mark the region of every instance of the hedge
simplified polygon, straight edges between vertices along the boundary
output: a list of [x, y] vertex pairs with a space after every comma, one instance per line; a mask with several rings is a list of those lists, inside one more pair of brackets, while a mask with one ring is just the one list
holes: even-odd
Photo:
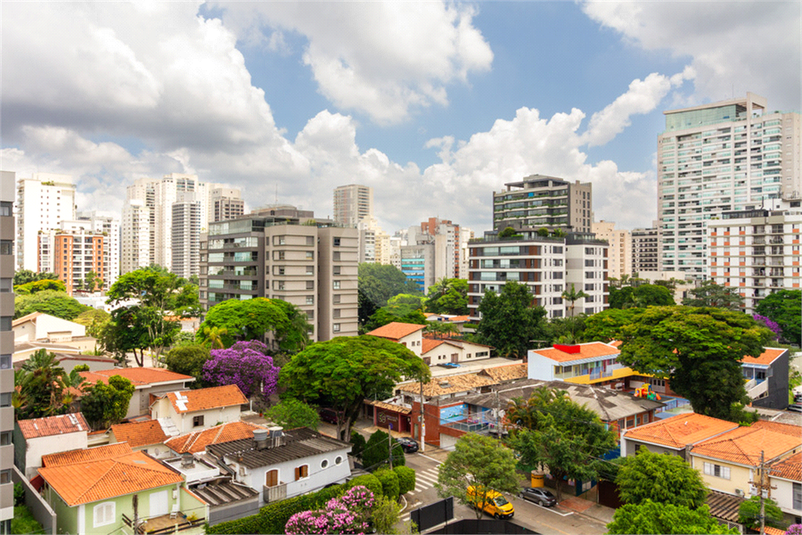
[[398, 477], [399, 487], [399, 494], [402, 495], [415, 489], [416, 483], [416, 474], [415, 470], [406, 466], [395, 466], [394, 470]]
[[397, 502], [399, 495], [399, 479], [396, 472], [387, 468], [375, 471], [374, 476], [378, 478], [381, 483], [383, 495]]
[[357, 477], [342, 485], [336, 485], [311, 493], [267, 504], [260, 509], [258, 514], [235, 520], [220, 523], [206, 528], [206, 534], [283, 534], [285, 525], [292, 515], [300, 512], [322, 508], [330, 499], [338, 497], [354, 486], [363, 485], [372, 491], [376, 497], [382, 495], [382, 484], [374, 475], [364, 475]]

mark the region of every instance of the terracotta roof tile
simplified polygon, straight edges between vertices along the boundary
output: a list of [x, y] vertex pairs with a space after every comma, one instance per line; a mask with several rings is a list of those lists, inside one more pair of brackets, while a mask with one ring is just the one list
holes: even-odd
[[592, 342], [590, 343], [578, 344], [579, 351], [575, 353], [570, 353], [554, 348], [549, 348], [534, 350], [534, 353], [542, 356], [557, 362], [568, 362], [606, 356], [617, 357], [621, 352], [614, 346], [600, 342]]
[[786, 531], [781, 529], [770, 526], [765, 526], [764, 529], [764, 533], [767, 535], [786, 535]]
[[667, 446], [676, 449], [681, 449], [685, 447], [708, 439], [739, 427], [738, 424], [694, 413], [688, 413], [675, 416], [631, 429], [626, 431], [625, 438], [629, 440], [634, 440]]
[[175, 411], [180, 414], [185, 413], [244, 404], [249, 403], [237, 385], [226, 385], [223, 386], [190, 390], [186, 390], [178, 392], [170, 392], [166, 394]]
[[68, 505], [72, 506], [104, 500], [183, 482], [183, 477], [177, 472], [142, 452], [129, 452], [121, 455], [75, 463], [41, 467], [38, 473]]
[[165, 369], [157, 368], [138, 368], [117, 368], [92, 372], [80, 372], [83, 377], [88, 381], [94, 384], [99, 380], [106, 384], [111, 376], [118, 375], [130, 380], [135, 387], [142, 387], [148, 385], [168, 382], [189, 381], [195, 381], [194, 377], [169, 371]]
[[802, 482], [802, 451], [789, 457], [777, 461], [771, 464], [770, 466], [769, 476], [774, 476], [789, 480]]
[[402, 414], [411, 414], [411, 408], [386, 402], [370, 400], [365, 399], [365, 404], [371, 405], [380, 408], [393, 411]]
[[109, 428], [117, 442], [126, 442], [133, 448], [164, 443], [167, 438], [160, 424], [157, 420], [148, 420], [148, 421], [114, 425]]
[[426, 328], [422, 325], [394, 322], [388, 324], [372, 331], [366, 334], [397, 341], [404, 337]]
[[199, 453], [204, 451], [207, 445], [249, 438], [253, 438], [253, 431], [256, 429], [263, 429], [267, 426], [261, 426], [247, 422], [240, 421], [222, 424], [214, 427], [180, 436], [170, 438], [163, 443], [178, 454], [187, 453]]
[[480, 374], [485, 375], [497, 382], [509, 381], [526, 378], [528, 374], [527, 366], [524, 362], [520, 364], [498, 366], [484, 369]]
[[760, 420], [754, 423], [753, 423], [751, 427], [756, 428], [764, 428], [776, 432], [785, 434], [802, 439], [802, 427], [797, 425], [790, 424], [773, 421]]
[[85, 449], [78, 449], [41, 456], [43, 465], [49, 467], [83, 463], [93, 461], [112, 458], [127, 454], [133, 451], [130, 445], [126, 443], [119, 443]]
[[762, 354], [758, 357], [745, 356], [741, 362], [747, 364], [752, 364], [769, 365], [782, 355], [788, 351], [787, 349], [777, 348], [766, 348]]
[[761, 451], [763, 451], [765, 460], [769, 461], [802, 446], [802, 439], [799, 435], [793, 436], [786, 432], [779, 432], [761, 425], [757, 422], [750, 427], [742, 427], [695, 445], [692, 449], [693, 454], [750, 466], [757, 466], [760, 461]]
[[81, 413], [73, 413], [68, 414], [35, 419], [21, 420], [17, 422], [24, 437], [29, 439], [78, 432], [90, 430], [89, 426]]
[[[476, 373], [472, 374], [450, 375], [446, 377], [436, 378], [429, 382], [423, 385], [423, 390], [424, 396], [432, 397], [461, 392], [466, 392], [484, 386], [494, 385], [496, 381], [488, 377]], [[417, 394], [421, 393], [419, 383], [407, 383], [399, 386], [400, 390]]]

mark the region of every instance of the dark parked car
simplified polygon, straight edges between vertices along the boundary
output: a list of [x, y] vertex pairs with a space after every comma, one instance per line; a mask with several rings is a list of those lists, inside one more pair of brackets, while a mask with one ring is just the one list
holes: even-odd
[[548, 490], [541, 488], [533, 488], [524, 488], [520, 494], [520, 497], [526, 500], [548, 507], [556, 505], [557, 501], [554, 495]]
[[325, 422], [336, 425], [337, 423], [337, 417], [338, 411], [330, 408], [321, 408], [319, 412], [320, 419]]
[[413, 439], [405, 437], [399, 437], [394, 440], [399, 444], [400, 444], [402, 448], [405, 453], [414, 453], [418, 451], [419, 447], [418, 443]]
[[802, 412], [802, 403], [796, 403], [789, 405], [787, 408], [788, 411], [798, 412]]

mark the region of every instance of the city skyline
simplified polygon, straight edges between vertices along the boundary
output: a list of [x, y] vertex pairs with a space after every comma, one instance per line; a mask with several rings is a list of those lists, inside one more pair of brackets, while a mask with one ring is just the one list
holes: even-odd
[[2, 168], [25, 178], [35, 172], [72, 174], [78, 187], [78, 209], [121, 211], [126, 187], [139, 177], [159, 178], [172, 172], [197, 174], [201, 181], [241, 187], [250, 210], [277, 201], [312, 210], [321, 217], [333, 215], [331, 192], [339, 185], [355, 183], [373, 187], [378, 224], [391, 232], [436, 215], [481, 232], [492, 227], [491, 193], [534, 173], [593, 183], [595, 219], [615, 221], [618, 228], [648, 227], [657, 216], [656, 138], [664, 129], [663, 111], [753, 93], [767, 97], [774, 110], [800, 110], [800, 5], [791, 2], [639, 3], [506, 2], [444, 4], [431, 1], [422, 5], [317, 3], [314, 10], [296, 4], [85, 4], [65, 3], [11, 4], [3, 5], [4, 88], [0, 109], [3, 115]]

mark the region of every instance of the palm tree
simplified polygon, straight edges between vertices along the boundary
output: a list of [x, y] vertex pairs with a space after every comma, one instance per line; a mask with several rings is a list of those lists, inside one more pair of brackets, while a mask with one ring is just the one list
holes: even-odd
[[62, 410], [62, 394], [65, 387], [66, 372], [56, 361], [55, 353], [49, 353], [44, 349], [39, 349], [23, 365], [19, 377], [20, 397], [25, 399], [18, 401], [23, 406], [23, 414], [28, 418], [34, 418], [59, 414]]
[[203, 338], [202, 345], [215, 349], [221, 349], [225, 348], [222, 337], [228, 334], [228, 329], [214, 326], [214, 327], [205, 326], [202, 331]]
[[569, 307], [571, 313], [571, 317], [574, 317], [574, 313], [575, 301], [585, 298], [590, 296], [581, 290], [576, 291], [574, 284], [572, 282], [570, 290], [567, 289], [561, 294], [562, 298], [571, 303]]
[[65, 374], [63, 378], [64, 388], [62, 399], [63, 406], [68, 410], [70, 409], [75, 399], [75, 395], [74, 391], [76, 390], [80, 391], [82, 389], [82, 385], [87, 382], [85, 378], [81, 376], [79, 370], [73, 369], [69, 374]]

